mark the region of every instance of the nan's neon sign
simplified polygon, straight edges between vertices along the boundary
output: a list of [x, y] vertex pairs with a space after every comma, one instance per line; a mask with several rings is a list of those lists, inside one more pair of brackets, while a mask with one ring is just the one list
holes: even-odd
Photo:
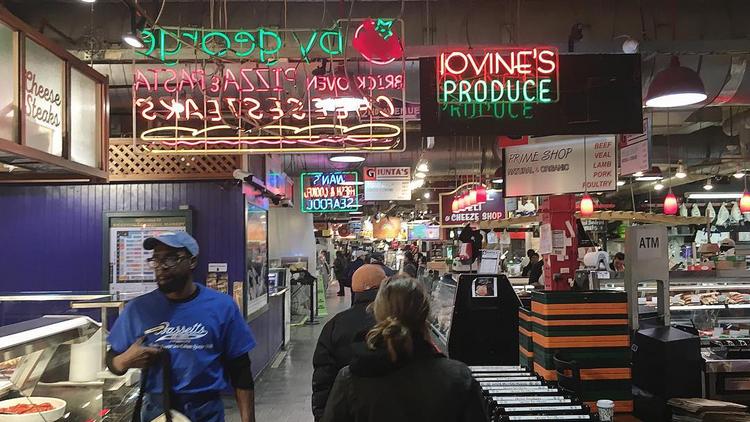
[[437, 66], [437, 101], [444, 106], [483, 105], [490, 115], [510, 116], [520, 114], [511, 112], [511, 106], [498, 108], [496, 104], [543, 104], [558, 101], [558, 84], [559, 56], [556, 48], [546, 47], [526, 48], [519, 47], [479, 50], [481, 51], [450, 51], [439, 54]]
[[358, 198], [358, 186], [354, 182], [358, 182], [358, 172], [336, 172], [332, 173], [314, 172], [312, 173], [302, 173], [300, 177], [301, 195], [302, 200], [301, 211], [307, 213], [321, 213], [357, 211], [359, 207]]

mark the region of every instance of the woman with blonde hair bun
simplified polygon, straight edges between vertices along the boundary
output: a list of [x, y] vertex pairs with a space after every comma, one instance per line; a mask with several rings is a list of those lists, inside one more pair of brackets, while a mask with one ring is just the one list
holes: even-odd
[[383, 282], [375, 300], [371, 306], [377, 323], [370, 331], [359, 335], [353, 347], [354, 356], [350, 364], [339, 372], [327, 402], [323, 422], [480, 422], [489, 421], [479, 385], [465, 364], [447, 358], [438, 351], [431, 341], [428, 327], [429, 299], [421, 283], [411, 277], [400, 275]]

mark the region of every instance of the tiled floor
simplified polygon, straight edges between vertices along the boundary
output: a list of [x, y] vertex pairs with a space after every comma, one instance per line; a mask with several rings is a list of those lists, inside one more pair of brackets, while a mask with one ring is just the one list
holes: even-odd
[[[327, 300], [329, 316], [321, 319], [321, 323], [313, 326], [306, 325], [292, 328], [291, 333], [291, 341], [286, 354], [280, 362], [276, 361], [264, 371], [256, 382], [255, 396], [256, 408], [256, 421], [261, 422], [313, 422], [310, 401], [311, 394], [312, 358], [317, 339], [324, 323], [333, 315], [349, 307], [350, 303], [348, 292], [346, 297], [338, 297], [333, 289], [328, 291]], [[240, 422], [234, 401], [230, 398], [224, 402], [227, 409], [226, 422]]]

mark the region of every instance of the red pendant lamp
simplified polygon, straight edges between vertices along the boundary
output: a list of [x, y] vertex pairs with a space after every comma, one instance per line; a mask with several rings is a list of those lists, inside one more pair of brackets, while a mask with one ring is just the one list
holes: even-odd
[[485, 186], [486, 185], [480, 184], [477, 189], [476, 192], [477, 192], [477, 196], [476, 198], [478, 203], [482, 204], [487, 202], [487, 190]]
[[469, 192], [468, 195], [468, 199], [469, 207], [473, 206], [477, 204], [477, 193], [476, 189], [472, 188]]
[[669, 193], [665, 197], [663, 205], [663, 211], [665, 215], [676, 215], [678, 211], [678, 203], [676, 197], [670, 189]]
[[455, 195], [451, 205], [452, 213], [456, 213], [459, 212], [459, 199]]
[[464, 210], [466, 207], [466, 199], [464, 194], [460, 194], [460, 195], [458, 198], [458, 205], [459, 211], [464, 211]]
[[747, 190], [745, 190], [740, 200], [739, 206], [742, 213], [746, 213], [750, 212], [750, 192], [749, 194]]
[[580, 204], [580, 208], [581, 216], [586, 217], [591, 216], [594, 211], [594, 206], [593, 201], [589, 194], [585, 193], [582, 198]]

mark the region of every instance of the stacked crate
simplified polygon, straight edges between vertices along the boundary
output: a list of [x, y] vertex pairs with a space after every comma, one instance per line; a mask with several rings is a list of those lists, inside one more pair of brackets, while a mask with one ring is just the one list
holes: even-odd
[[519, 364], [527, 368], [533, 369], [533, 343], [532, 332], [531, 313], [530, 309], [524, 308], [519, 308]]
[[598, 399], [614, 400], [616, 412], [631, 412], [633, 407], [631, 388], [631, 361], [626, 294], [621, 292], [593, 291], [589, 292], [536, 292], [532, 293], [531, 316], [534, 371], [547, 380], [557, 380], [554, 357], [569, 362], [575, 362], [575, 366], [580, 369], [581, 386], [580, 397], [594, 408]]

